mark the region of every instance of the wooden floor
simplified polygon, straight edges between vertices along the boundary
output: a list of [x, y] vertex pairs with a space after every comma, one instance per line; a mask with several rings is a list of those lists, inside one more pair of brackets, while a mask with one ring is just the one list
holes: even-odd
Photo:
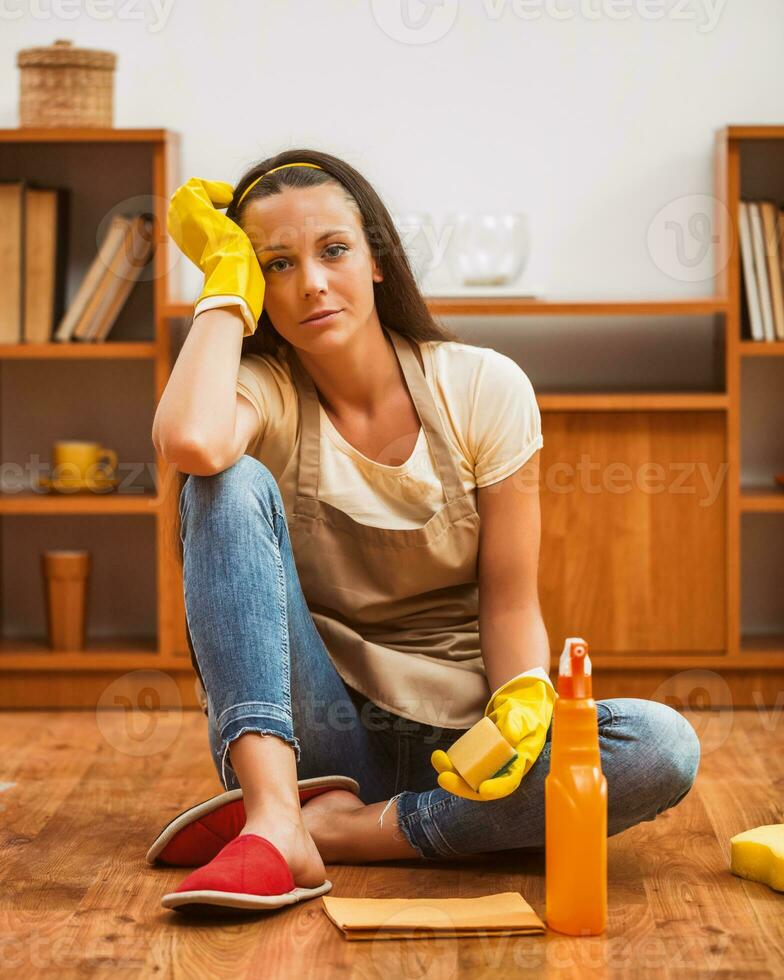
[[[609, 840], [609, 926], [604, 936], [577, 940], [548, 931], [543, 936], [464, 940], [428, 939], [348, 943], [327, 918], [318, 899], [241, 922], [190, 921], [159, 906], [160, 897], [182, 880], [185, 870], [149, 868], [143, 858], [150, 840], [172, 814], [221, 790], [207, 750], [204, 716], [198, 712], [172, 713], [16, 712], [0, 713], [0, 822], [2, 846], [0, 894], [0, 973], [26, 978], [38, 976], [328, 977], [346, 971], [357, 977], [491, 978], [528, 973], [562, 976], [782, 977], [784, 973], [784, 895], [729, 873], [729, 837], [743, 829], [784, 820], [784, 708], [773, 709], [687, 713], [701, 738], [704, 753], [695, 787], [678, 807]], [[544, 920], [544, 856], [509, 852], [458, 863], [401, 862], [327, 868], [335, 896], [473, 896], [518, 889]]]

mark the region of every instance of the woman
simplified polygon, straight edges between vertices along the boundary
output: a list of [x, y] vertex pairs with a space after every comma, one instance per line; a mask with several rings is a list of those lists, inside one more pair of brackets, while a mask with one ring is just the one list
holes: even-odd
[[[262, 161], [235, 186], [194, 178], [174, 193], [169, 212], [169, 233], [206, 276], [191, 328], [155, 414], [153, 437], [158, 452], [188, 476], [180, 498], [185, 604], [192, 655], [204, 690], [213, 759], [227, 793], [192, 808], [163, 829], [147, 860], [200, 867], [164, 900], [164, 906], [182, 909], [200, 903], [269, 909], [329, 891], [324, 864], [407, 858], [446, 858], [508, 848], [542, 848], [554, 687], [548, 676], [550, 649], [538, 602], [540, 417], [530, 381], [514, 361], [491, 349], [464, 344], [432, 318], [414, 280], [389, 213], [369, 183], [347, 163], [325, 153], [295, 150]], [[673, 709], [655, 702], [621, 697], [598, 702], [600, 748], [609, 791], [608, 832], [611, 836], [678, 803], [693, 785], [701, 750], [692, 726]], [[451, 770], [444, 750], [486, 714], [519, 752], [512, 769], [472, 790]]]

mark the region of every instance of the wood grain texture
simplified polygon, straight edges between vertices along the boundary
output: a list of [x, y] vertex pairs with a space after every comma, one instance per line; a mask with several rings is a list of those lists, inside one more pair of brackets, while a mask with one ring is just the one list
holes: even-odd
[[[743, 829], [783, 820], [784, 765], [781, 752], [784, 704], [776, 710], [684, 712], [701, 736], [702, 760], [694, 788], [677, 807], [608, 840], [608, 928], [604, 936], [577, 939], [550, 932], [534, 937], [346, 942], [327, 918], [317, 900], [231, 922], [213, 918], [189, 921], [161, 908], [160, 897], [184, 877], [184, 869], [149, 868], [143, 860], [146, 847], [160, 828], [180, 810], [221, 790], [207, 750], [205, 719], [199, 712], [163, 712], [142, 724], [117, 712], [7, 712], [0, 714], [2, 829], [0, 833], [0, 934], [3, 940], [3, 966], [15, 975], [36, 976], [173, 975], [223, 977], [327, 977], [344, 973], [360, 977], [494, 978], [531, 971], [558, 977], [779, 977], [784, 956], [783, 897], [766, 887], [729, 873], [729, 837]], [[472, 896], [518, 889], [541, 917], [545, 917], [544, 854], [511, 851], [454, 862], [383, 862], [362, 866], [328, 866], [335, 896], [374, 897]]]
[[544, 617], [551, 639], [582, 634], [593, 648], [605, 652], [723, 651], [725, 644], [725, 463], [725, 419], [721, 413], [549, 413], [545, 418], [540, 483], [542, 514], [540, 593]]

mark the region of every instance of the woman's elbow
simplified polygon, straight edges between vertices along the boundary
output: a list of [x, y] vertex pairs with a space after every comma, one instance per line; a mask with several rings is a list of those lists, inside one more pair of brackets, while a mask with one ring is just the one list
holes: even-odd
[[182, 438], [166, 441], [154, 435], [153, 440], [156, 450], [166, 462], [181, 472], [194, 475], [205, 476], [213, 475], [221, 471], [224, 467], [223, 461], [197, 438]]

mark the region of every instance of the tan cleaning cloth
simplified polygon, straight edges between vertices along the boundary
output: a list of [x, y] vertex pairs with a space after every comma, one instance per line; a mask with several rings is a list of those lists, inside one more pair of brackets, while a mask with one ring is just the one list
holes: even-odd
[[322, 897], [325, 913], [342, 931], [346, 939], [385, 939], [478, 936], [534, 935], [545, 932], [545, 925], [519, 892], [506, 892], [470, 898], [377, 899]]

